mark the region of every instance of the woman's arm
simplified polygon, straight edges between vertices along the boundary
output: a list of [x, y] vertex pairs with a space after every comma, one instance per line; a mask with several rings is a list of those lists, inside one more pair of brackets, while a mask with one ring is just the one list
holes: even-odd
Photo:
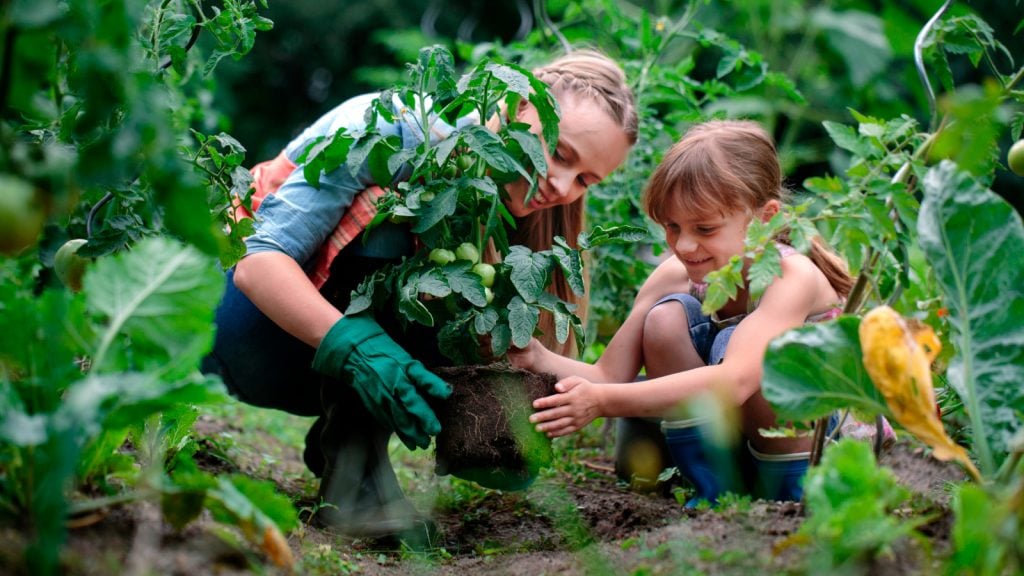
[[269, 318], [283, 329], [314, 348], [318, 347], [323, 336], [342, 316], [341, 312], [327, 301], [312, 284], [302, 269], [292, 257], [280, 252], [263, 252], [245, 256], [236, 266], [234, 280], [237, 287]]
[[715, 390], [730, 395], [737, 406], [742, 404], [760, 389], [765, 351], [770, 341], [790, 328], [800, 326], [820, 299], [815, 274], [820, 274], [809, 261], [804, 263], [795, 258], [783, 260], [783, 276], [775, 281], [766, 291], [757, 309], [740, 323], [730, 339], [723, 362], [719, 365], [702, 367], [645, 381], [609, 384], [597, 384], [588, 379], [576, 377], [565, 378], [555, 386], [559, 393], [534, 401], [534, 408], [538, 411], [531, 418], [539, 430], [551, 436], [561, 436], [578, 430], [597, 417], [648, 416], [666, 416], [700, 393]]

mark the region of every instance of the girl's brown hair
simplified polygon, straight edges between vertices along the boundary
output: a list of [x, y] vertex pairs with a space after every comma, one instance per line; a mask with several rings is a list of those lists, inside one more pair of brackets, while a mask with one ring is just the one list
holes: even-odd
[[[770, 135], [757, 122], [734, 120], [716, 120], [694, 126], [671, 148], [650, 179], [643, 200], [645, 210], [654, 221], [664, 223], [669, 221], [671, 213], [678, 210], [698, 217], [728, 214], [738, 209], [752, 213], [771, 200], [785, 201], [788, 192], [784, 185], [776, 147]], [[854, 283], [843, 260], [828, 248], [820, 237], [814, 237], [809, 256], [840, 296], [847, 296]], [[788, 243], [788, 233], [783, 233], [777, 240]]]
[[[546, 83], [555, 97], [561, 101], [566, 97], [582, 97], [597, 103], [621, 127], [631, 145], [637, 141], [638, 118], [632, 91], [620, 66], [609, 57], [595, 50], [584, 49], [572, 52], [532, 71], [539, 79]], [[574, 247], [578, 236], [584, 229], [585, 197], [570, 204], [533, 212], [520, 221], [512, 243], [524, 244], [534, 251], [551, 249], [553, 236], [563, 236]], [[560, 345], [555, 338], [554, 318], [545, 312], [541, 317], [539, 326], [544, 335], [541, 340], [548, 348], [562, 354], [570, 354], [573, 349], [573, 338]], [[577, 315], [586, 319], [586, 299], [575, 295], [559, 272], [556, 277], [551, 291], [560, 298], [577, 306]]]

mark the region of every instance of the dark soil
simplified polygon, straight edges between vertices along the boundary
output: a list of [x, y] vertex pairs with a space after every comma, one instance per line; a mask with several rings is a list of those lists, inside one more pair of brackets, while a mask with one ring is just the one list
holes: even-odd
[[[800, 503], [740, 502], [713, 510], [686, 510], [678, 503], [687, 496], [661, 492], [643, 494], [628, 490], [617, 482], [608, 456], [601, 449], [555, 450], [561, 460], [557, 471], [545, 471], [529, 490], [514, 492], [478, 489], [469, 484], [447, 488], [447, 497], [424, 502], [422, 494], [409, 494], [423, 512], [431, 512], [440, 529], [440, 539], [424, 552], [380, 548], [378, 543], [347, 539], [305, 524], [288, 536], [301, 573], [318, 574], [570, 574], [704, 574], [797, 573], [808, 549], [794, 536], [805, 517]], [[145, 502], [104, 510], [73, 528], [63, 557], [67, 574], [159, 574], [174, 575], [278, 573], [259, 553], [245, 545], [231, 544], [230, 532], [214, 524], [207, 516], [178, 533], [161, 520], [156, 506]], [[880, 459], [915, 494], [917, 514], [929, 514], [934, 519], [919, 530], [937, 555], [948, 550], [950, 526], [947, 485], [964, 478], [958, 467], [936, 461], [915, 445], [902, 440]], [[301, 470], [301, 455], [295, 447], [280, 445], [278, 462], [269, 467], [256, 461], [236, 460], [239, 472], [277, 481], [280, 490], [301, 502], [315, 487], [315, 480]], [[882, 574], [915, 574], [932, 572], [919, 545], [912, 542], [862, 572]], [[16, 566], [26, 543], [24, 530], [0, 529], [0, 574], [23, 574]], [[232, 423], [203, 421], [199, 428], [213, 439], [232, 432]], [[203, 467], [226, 471], [220, 458], [210, 458]], [[412, 475], [427, 477], [431, 473], [414, 471]]]
[[442, 430], [436, 438], [436, 472], [440, 475], [451, 474], [493, 488], [512, 490], [524, 488], [531, 483], [541, 468], [550, 465], [552, 457], [550, 441], [541, 433], [536, 432], [528, 419], [532, 411], [532, 400], [553, 394], [556, 378], [550, 374], [539, 374], [498, 365], [452, 367], [435, 369], [439, 376], [452, 385], [453, 392], [449, 398], [434, 405]]

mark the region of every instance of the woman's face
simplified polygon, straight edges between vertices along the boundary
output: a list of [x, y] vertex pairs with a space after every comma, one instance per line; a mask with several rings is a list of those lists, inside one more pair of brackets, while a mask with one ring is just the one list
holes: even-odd
[[[588, 187], [601, 181], [624, 161], [630, 148], [628, 137], [622, 129], [598, 104], [587, 98], [569, 96], [559, 98], [561, 113], [558, 144], [554, 154], [549, 154], [545, 144], [544, 151], [548, 167], [547, 178], [540, 178], [537, 191], [528, 203], [524, 202], [530, 187], [524, 177], [505, 186], [509, 196], [506, 206], [515, 217], [522, 217], [539, 210], [572, 203], [582, 197]], [[527, 104], [518, 115], [517, 120], [530, 124], [533, 133], [541, 137], [541, 124], [535, 108]]]

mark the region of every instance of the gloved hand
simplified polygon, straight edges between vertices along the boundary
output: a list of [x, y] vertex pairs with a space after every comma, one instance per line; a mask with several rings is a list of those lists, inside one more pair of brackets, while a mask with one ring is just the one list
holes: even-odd
[[440, 423], [424, 397], [447, 398], [451, 393], [451, 387], [440, 378], [428, 370], [388, 336], [372, 317], [365, 315], [344, 316], [334, 324], [322, 340], [313, 360], [313, 368], [328, 376], [339, 377], [344, 373], [350, 374], [351, 384], [367, 408], [380, 423], [393, 429], [408, 448], [426, 448], [430, 442], [430, 436], [438, 434], [441, 429]]

